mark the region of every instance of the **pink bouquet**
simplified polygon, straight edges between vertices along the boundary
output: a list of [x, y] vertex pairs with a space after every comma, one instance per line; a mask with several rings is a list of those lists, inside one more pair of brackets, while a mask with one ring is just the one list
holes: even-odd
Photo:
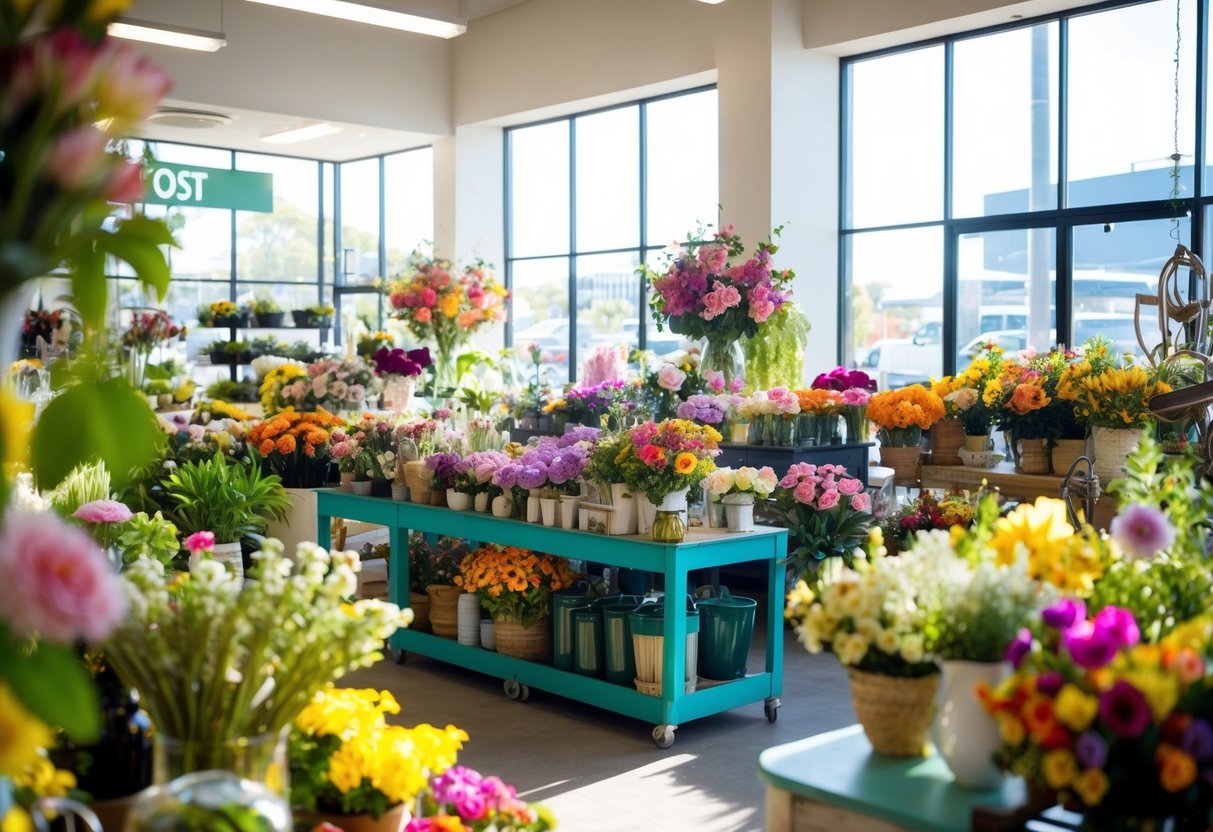
[[829, 464], [817, 466], [807, 463], [792, 464], [774, 492], [776, 502], [797, 545], [793, 555], [803, 573], [827, 557], [840, 556], [849, 564], [855, 548], [863, 542], [872, 523], [871, 502], [861, 480], [848, 474], [844, 466]]

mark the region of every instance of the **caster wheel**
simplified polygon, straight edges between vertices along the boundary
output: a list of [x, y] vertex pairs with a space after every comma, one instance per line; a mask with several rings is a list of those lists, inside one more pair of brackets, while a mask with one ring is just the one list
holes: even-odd
[[764, 712], [768, 721], [772, 723], [776, 722], [778, 715], [778, 711], [781, 706], [781, 700], [778, 698], [769, 698], [764, 701]]
[[404, 665], [407, 660], [407, 654], [403, 649], [391, 647], [387, 647], [387, 654], [391, 661], [398, 665]]
[[506, 696], [511, 699], [517, 701], [524, 702], [529, 699], [529, 687], [513, 679], [507, 679], [503, 685], [503, 689]]
[[652, 733], [652, 739], [657, 748], [665, 749], [670, 748], [674, 742], [674, 731], [676, 726], [662, 724], [654, 727]]

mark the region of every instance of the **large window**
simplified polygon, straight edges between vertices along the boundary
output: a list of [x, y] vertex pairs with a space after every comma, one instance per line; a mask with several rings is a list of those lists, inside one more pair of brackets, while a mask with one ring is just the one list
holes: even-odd
[[507, 162], [507, 203], [506, 277], [513, 296], [509, 346], [536, 343], [548, 353], [548, 361], [573, 380], [580, 362], [596, 345], [621, 343], [667, 353], [681, 345], [679, 337], [651, 329], [643, 284], [636, 271], [641, 261], [653, 263], [661, 249], [695, 229], [698, 223], [716, 223], [718, 195], [717, 100], [713, 87], [509, 129], [506, 134]]
[[[876, 372], [889, 387], [963, 368], [977, 345], [992, 340], [1009, 349], [1080, 343], [1094, 333], [1104, 333], [1125, 350], [1140, 352], [1133, 329], [1135, 295], [1155, 291], [1159, 272], [1179, 241], [1201, 253], [1206, 236], [1204, 147], [1197, 145], [1196, 123], [1204, 123], [1208, 101], [1197, 98], [1205, 37], [1196, 25], [1198, 0], [1111, 3], [849, 59], [843, 63], [842, 297], [850, 297], [841, 347], [848, 361]], [[1176, 183], [1171, 176], [1175, 142], [1181, 158]]]

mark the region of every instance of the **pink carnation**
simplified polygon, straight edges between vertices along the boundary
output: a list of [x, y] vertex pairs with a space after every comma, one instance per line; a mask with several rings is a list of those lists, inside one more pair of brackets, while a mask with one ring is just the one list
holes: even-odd
[[73, 518], [89, 524], [106, 523], [125, 523], [131, 519], [132, 513], [126, 505], [118, 501], [106, 499], [101, 499], [84, 504], [73, 513]]
[[0, 612], [13, 631], [21, 636], [37, 634], [55, 642], [70, 643], [80, 638], [93, 643], [102, 641], [125, 616], [127, 604], [120, 579], [113, 574], [102, 551], [82, 530], [69, 526], [55, 515], [15, 513], [8, 516], [0, 533]]
[[832, 508], [838, 504], [840, 499], [839, 491], [835, 489], [824, 490], [818, 501], [818, 508], [824, 510]]
[[658, 373], [658, 382], [659, 386], [666, 390], [674, 392], [678, 391], [686, 380], [687, 374], [672, 364], [665, 364]]
[[709, 273], [720, 273], [727, 264], [728, 250], [724, 244], [708, 244], [700, 247], [697, 253], [698, 261]]
[[851, 496], [860, 492], [863, 488], [862, 482], [856, 478], [848, 477], [843, 477], [838, 483], [838, 488], [843, 496]]
[[197, 554], [201, 552], [213, 550], [215, 543], [215, 537], [212, 531], [199, 531], [187, 537], [184, 541], [185, 548], [192, 554]]

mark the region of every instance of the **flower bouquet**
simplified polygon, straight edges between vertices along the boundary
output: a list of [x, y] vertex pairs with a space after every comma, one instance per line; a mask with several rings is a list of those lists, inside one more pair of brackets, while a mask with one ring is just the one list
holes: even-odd
[[660, 504], [669, 493], [682, 492], [699, 483], [716, 467], [712, 459], [719, 453], [718, 444], [722, 436], [712, 427], [679, 419], [674, 419], [656, 423], [650, 421], [632, 428], [619, 452], [621, 473], [629, 489], [636, 493], [643, 493], [652, 504]]
[[400, 706], [387, 690], [336, 688], [329, 684], [316, 693], [295, 719], [288, 739], [292, 805], [318, 820], [326, 818], [341, 823], [341, 818], [331, 816], [366, 814], [377, 820], [393, 810], [400, 814], [427, 790], [428, 778], [443, 774], [452, 766], [468, 735], [451, 724], [442, 729], [425, 723], [411, 728], [386, 723], [386, 715], [400, 714]]
[[577, 578], [566, 558], [549, 555], [522, 548], [487, 545], [479, 548], [465, 556], [459, 565], [460, 573], [454, 580], [455, 585], [480, 596], [482, 605], [494, 620], [511, 620], [530, 628], [538, 619], [550, 617], [551, 612], [551, 593], [571, 586]]
[[653, 353], [646, 351], [634, 351], [633, 356], [639, 367], [638, 387], [636, 394], [639, 402], [655, 421], [674, 417], [680, 404], [691, 396], [705, 392], [706, 384], [700, 372], [700, 357], [698, 348], [691, 348], [674, 360], [658, 359]]
[[796, 437], [796, 445], [807, 446], [834, 444], [839, 441], [838, 421], [843, 403], [842, 393], [833, 390], [812, 388], [794, 391], [798, 401], [799, 413], [797, 420]]
[[461, 274], [454, 275], [451, 261], [427, 256], [415, 250], [410, 257], [406, 273], [389, 284], [388, 293], [394, 316], [404, 322], [417, 340], [434, 342], [436, 348], [435, 365], [435, 390], [454, 388], [459, 381], [454, 376], [454, 350], [468, 341], [479, 327], [505, 320], [508, 292], [493, 276], [487, 265], [481, 261], [466, 266]]
[[146, 560], [134, 563], [121, 574], [131, 612], [102, 646], [109, 662], [125, 683], [139, 690], [142, 705], [151, 716], [159, 735], [179, 742], [174, 776], [197, 770], [228, 767], [223, 743], [277, 733], [290, 724], [325, 683], [378, 660], [384, 639], [411, 620], [411, 614], [383, 601], [364, 600], [349, 604], [344, 599], [354, 595], [360, 562], [354, 552], [330, 554], [316, 545], [300, 544], [294, 563], [284, 557], [280, 543], [271, 539], [253, 557], [252, 580], [242, 585], [216, 561], [203, 560], [187, 579], [165, 573], [159, 563]]
[[286, 488], [316, 488], [326, 486], [328, 478], [329, 446], [331, 431], [344, 421], [322, 410], [308, 413], [284, 411], [254, 425], [249, 431], [247, 439], [265, 473], [278, 475]]
[[844, 420], [847, 431], [846, 441], [850, 443], [865, 442], [869, 439], [868, 421], [865, 414], [870, 396], [877, 391], [877, 382], [861, 370], [849, 370], [839, 365], [827, 373], [820, 374], [814, 379], [811, 388], [832, 390], [841, 394], [841, 403], [838, 409]]
[[692, 421], [702, 425], [711, 426], [724, 435], [727, 424], [736, 414], [742, 398], [735, 394], [697, 394], [689, 397], [679, 405], [676, 412], [677, 418]]
[[407, 351], [397, 348], [382, 347], [371, 356], [375, 376], [383, 380], [383, 394], [386, 405], [399, 412], [407, 409], [413, 393], [417, 378], [432, 361], [428, 348], [421, 348]]
[[894, 543], [901, 549], [913, 542], [914, 532], [938, 529], [949, 530], [955, 526], [966, 528], [971, 525], [976, 515], [976, 505], [967, 492], [958, 488], [947, 490], [941, 498], [929, 490], [925, 490], [915, 499], [885, 519], [881, 524], [886, 545], [892, 548]]
[[767, 499], [777, 486], [777, 476], [770, 466], [759, 469], [744, 466], [735, 470], [729, 468], [717, 469], [706, 476], [705, 485], [711, 503], [720, 503], [724, 509], [727, 527], [733, 531], [750, 531], [753, 527], [753, 507], [756, 501]]
[[922, 432], [946, 416], [942, 399], [922, 384], [915, 384], [898, 389], [876, 393], [869, 400], [867, 410], [868, 419], [877, 425], [882, 447], [911, 448], [920, 446]]
[[740, 340], [755, 336], [765, 322], [789, 301], [794, 273], [790, 270], [777, 271], [772, 268], [771, 257], [779, 250], [773, 240], [783, 229], [775, 227], [769, 239], [759, 244], [754, 254], [743, 262], [737, 262], [744, 255], [745, 247], [731, 225], [726, 225], [706, 239], [706, 228], [688, 236], [686, 242], [669, 252], [662, 273], [643, 265], [639, 270], [651, 288], [650, 309], [659, 332], [665, 327], [692, 340], [707, 339], [701, 369], [721, 372], [726, 386], [737, 377], [744, 377], [744, 367], [740, 365]]
[[142, 310], [133, 313], [128, 328], [123, 332], [122, 342], [129, 352], [129, 368], [128, 379], [135, 390], [142, 390], [148, 360], [155, 347], [180, 335], [181, 330], [164, 311], [156, 310]]
[[405, 828], [405, 832], [542, 832], [556, 828], [556, 822], [546, 808], [538, 804], [528, 804], [518, 799], [515, 788], [494, 776], [483, 776], [477, 771], [461, 766], [455, 766], [431, 781], [428, 792], [424, 795], [418, 813]]
[[620, 405], [629, 387], [627, 383], [621, 380], [611, 380], [588, 386], [576, 386], [566, 392], [562, 398], [551, 401], [542, 409], [546, 412], [565, 417], [566, 422], [598, 428], [601, 424], [603, 416]]
[[1043, 612], [1040, 638], [1025, 637], [1017, 646], [1018, 672], [996, 689], [980, 692], [986, 709], [998, 725], [1003, 743], [997, 760], [1005, 768], [1082, 806], [1094, 828], [1147, 828], [1129, 823], [1164, 818], [1198, 818], [1200, 827], [1207, 825], [1213, 789], [1202, 773], [1213, 765], [1213, 687], [1202, 656], [1208, 648], [1208, 625], [1183, 628], [1157, 645], [1139, 644], [1140, 632], [1131, 613], [1115, 606], [1106, 607], [1088, 619], [1083, 603], [1065, 599]]
[[792, 555], [801, 574], [820, 571], [826, 558], [839, 557], [848, 565], [853, 561], [855, 549], [865, 540], [874, 519], [870, 512], [871, 502], [860, 479], [847, 474], [844, 465], [797, 463], [791, 466], [774, 491], [776, 502], [796, 545]]

